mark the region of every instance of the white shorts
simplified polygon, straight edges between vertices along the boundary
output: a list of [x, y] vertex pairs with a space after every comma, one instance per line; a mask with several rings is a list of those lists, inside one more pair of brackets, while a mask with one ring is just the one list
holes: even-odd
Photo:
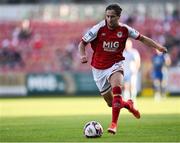
[[122, 71], [122, 72], [124, 71], [123, 64], [125, 62], [121, 61], [117, 63], [116, 63], [111, 67], [107, 69], [103, 70], [97, 69], [93, 67], [92, 66], [92, 70], [94, 81], [95, 81], [98, 88], [101, 93], [102, 96], [104, 94], [111, 90], [111, 86], [109, 82], [109, 79], [112, 74], [118, 71]]

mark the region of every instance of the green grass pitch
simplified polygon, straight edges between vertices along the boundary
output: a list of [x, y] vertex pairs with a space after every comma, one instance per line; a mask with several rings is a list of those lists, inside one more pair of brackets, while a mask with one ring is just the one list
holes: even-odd
[[[105, 101], [100, 97], [56, 97], [50, 98], [46, 97], [38, 98], [0, 98], [0, 142], [70, 142], [138, 142], [180, 142], [180, 98], [176, 97], [169, 97], [158, 102], [156, 102], [151, 98], [143, 98], [141, 97], [137, 99], [138, 107], [141, 113], [141, 119], [135, 119], [129, 112], [124, 109], [122, 111], [119, 120], [119, 125], [117, 135], [109, 135], [106, 130], [111, 120], [111, 108], [107, 107]], [[85, 138], [83, 135], [83, 127], [85, 123], [92, 120], [100, 122], [104, 129], [104, 135], [100, 138]]]

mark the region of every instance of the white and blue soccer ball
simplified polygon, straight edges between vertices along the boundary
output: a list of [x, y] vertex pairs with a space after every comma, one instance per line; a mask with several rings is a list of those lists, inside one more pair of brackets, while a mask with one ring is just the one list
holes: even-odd
[[92, 138], [101, 137], [103, 133], [103, 128], [99, 122], [95, 121], [91, 121], [87, 123], [86, 123], [83, 130], [84, 136], [88, 138]]

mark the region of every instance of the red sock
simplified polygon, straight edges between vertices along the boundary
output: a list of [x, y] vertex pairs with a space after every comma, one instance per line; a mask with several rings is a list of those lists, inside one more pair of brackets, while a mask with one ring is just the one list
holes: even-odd
[[129, 109], [130, 107], [129, 103], [124, 101], [123, 102], [124, 108]]
[[121, 96], [114, 96], [112, 106], [112, 121], [113, 123], [117, 123], [119, 115], [120, 112], [122, 99]]
[[116, 88], [115, 86], [112, 90], [112, 91], [115, 96], [113, 97], [112, 108], [112, 122], [117, 123], [120, 111], [120, 110], [123, 106], [123, 101], [121, 96], [120, 96], [122, 92], [120, 87], [118, 85]]
[[[112, 91], [114, 95], [120, 95], [122, 94], [122, 91], [120, 87], [118, 86], [117, 86], [113, 88]], [[121, 107], [122, 109], [123, 107], [127, 109], [131, 108], [128, 106], [130, 106], [128, 102], [123, 101], [122, 97], [120, 96], [121, 100], [120, 99]]]

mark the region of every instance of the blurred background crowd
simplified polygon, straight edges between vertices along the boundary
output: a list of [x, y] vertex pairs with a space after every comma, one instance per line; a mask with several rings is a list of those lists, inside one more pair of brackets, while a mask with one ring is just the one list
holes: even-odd
[[[180, 65], [180, 0], [154, 0], [150, 1], [144, 0], [121, 0], [117, 1], [99, 0], [98, 1], [92, 0], [84, 1], [86, 0], [1, 0], [0, 3], [0, 71], [1, 75], [5, 75], [9, 73], [14, 74], [21, 73], [26, 75], [32, 73], [63, 73], [70, 72], [74, 73], [81, 72], [90, 72], [90, 65], [81, 65], [78, 58], [78, 44], [81, 39], [81, 37], [87, 30], [89, 28], [104, 18], [104, 9], [110, 2], [119, 3], [123, 9], [123, 13], [121, 18], [121, 22], [128, 24], [140, 32], [167, 47], [171, 59], [171, 63], [170, 67], [174, 67], [179, 69]], [[140, 84], [146, 87], [152, 82], [150, 81], [152, 65], [151, 59], [155, 51], [151, 50], [140, 43], [133, 40], [133, 47], [138, 50], [141, 58], [141, 65], [140, 70], [142, 83]], [[3, 81], [1, 79], [1, 85], [3, 85]], [[88, 52], [91, 53], [90, 47]], [[90, 53], [89, 58], [92, 57]]]

